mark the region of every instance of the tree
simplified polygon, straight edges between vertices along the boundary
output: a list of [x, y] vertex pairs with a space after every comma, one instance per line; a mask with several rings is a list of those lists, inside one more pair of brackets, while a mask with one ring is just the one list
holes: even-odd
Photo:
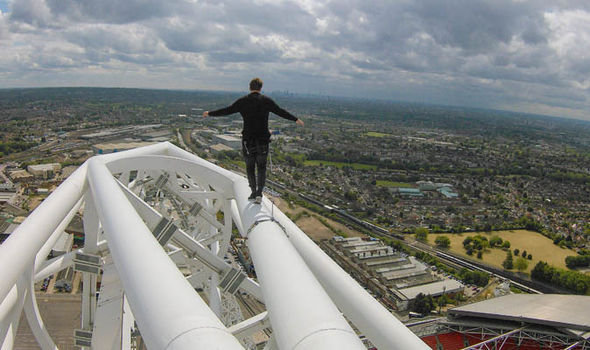
[[518, 257], [515, 262], [514, 267], [520, 272], [521, 272], [527, 269], [528, 265], [528, 261], [523, 257]]
[[435, 309], [436, 305], [434, 300], [431, 295], [429, 295], [425, 296], [423, 293], [419, 293], [414, 301], [412, 310], [419, 313], [423, 315], [427, 315], [429, 314], [431, 310]]
[[535, 266], [531, 272], [531, 277], [544, 282], [567, 289], [577, 294], [586, 294], [590, 293], [590, 276], [575, 271], [560, 269], [550, 265], [543, 261], [539, 261]]
[[522, 254], [521, 255], [523, 258], [527, 256], [527, 254], [526, 250], [523, 250]]
[[501, 246], [503, 243], [503, 239], [498, 236], [492, 236], [489, 241], [490, 247], [492, 247]]
[[427, 239], [429, 232], [427, 228], [419, 227], [420, 228], [416, 228], [414, 232], [415, 232], [415, 236], [417, 240], [425, 242], [427, 241]]
[[480, 251], [478, 251], [477, 256], [478, 259], [482, 259], [483, 257], [483, 253], [480, 249]]
[[513, 252], [515, 256], [518, 256], [520, 252], [520, 251], [517, 247]]
[[450, 247], [451, 242], [449, 238], [449, 237], [443, 235], [441, 236], [437, 236], [435, 240], [435, 244], [440, 247], [442, 248], [446, 248]]
[[511, 243], [510, 242], [506, 240], [506, 242], [505, 240], [502, 244], [502, 248], [505, 249], [509, 249], [511, 247]]
[[590, 255], [580, 255], [576, 256], [567, 256], [565, 259], [566, 266], [571, 269], [573, 269], [577, 267], [586, 267], [590, 266]]
[[527, 258], [528, 260], [532, 260], [532, 254], [528, 254]]
[[487, 285], [489, 281], [489, 274], [479, 271], [470, 271], [463, 267], [459, 272], [459, 278], [464, 282], [468, 284], [474, 284], [482, 287]]
[[513, 261], [512, 252], [508, 250], [506, 258], [503, 262], [502, 264], [505, 270], [510, 270], [514, 267], [513, 265]]

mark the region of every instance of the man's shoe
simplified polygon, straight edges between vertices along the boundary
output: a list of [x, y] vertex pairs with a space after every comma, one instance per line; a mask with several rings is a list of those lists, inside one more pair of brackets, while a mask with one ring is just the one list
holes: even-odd
[[255, 199], [255, 203], [257, 204], [261, 204], [262, 198], [262, 196], [261, 195], [257, 195]]
[[256, 200], [256, 196], [255, 192], [252, 192], [250, 196], [248, 198], [249, 201], [253, 201]]

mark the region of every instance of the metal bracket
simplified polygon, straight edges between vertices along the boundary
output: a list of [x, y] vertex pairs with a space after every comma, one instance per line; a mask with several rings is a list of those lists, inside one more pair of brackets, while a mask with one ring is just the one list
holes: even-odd
[[158, 223], [152, 232], [154, 236], [162, 246], [168, 243], [174, 233], [177, 229], [176, 225], [172, 221], [163, 217]]
[[100, 256], [96, 255], [86, 254], [77, 252], [73, 260], [74, 264], [74, 270], [77, 271], [91, 273], [97, 275], [99, 274], [100, 268], [102, 264]]
[[155, 183], [155, 187], [159, 189], [161, 189], [167, 182], [169, 178], [170, 174], [169, 173], [165, 173], [161, 175], [160, 175], [156, 181]]
[[273, 222], [277, 224], [285, 234], [288, 238], [289, 236], [287, 232], [287, 231], [281, 223], [274, 219], [274, 217], [269, 217], [261, 219], [260, 219], [256, 221], [252, 225], [247, 231], [246, 236], [248, 236], [251, 231], [259, 224], [265, 222]]
[[76, 329], [75, 328], [74, 333], [75, 346], [84, 347], [91, 347], [92, 343], [92, 331], [81, 329]]
[[195, 202], [191, 207], [189, 211], [191, 215], [196, 216], [197, 216], [199, 212], [203, 209], [203, 206], [197, 202]]
[[243, 280], [247, 277], [240, 270], [233, 268], [225, 273], [219, 284], [220, 289], [224, 292], [226, 292], [231, 294], [235, 294]]

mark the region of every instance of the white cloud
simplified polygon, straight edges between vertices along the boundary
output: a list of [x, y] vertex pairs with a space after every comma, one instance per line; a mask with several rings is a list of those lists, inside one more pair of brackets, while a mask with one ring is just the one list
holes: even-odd
[[9, 30], [7, 21], [8, 15], [3, 13], [0, 10], [0, 42], [3, 40], [7, 39], [9, 36]]
[[582, 10], [577, 10], [571, 11], [566, 11], [545, 13], [545, 17], [551, 30], [551, 38], [549, 46], [554, 49], [558, 59], [559, 68], [565, 79], [569, 80], [572, 86], [577, 88], [589, 90], [590, 86], [590, 13]]
[[545, 105], [547, 113], [579, 117], [590, 110], [590, 5], [576, 1], [542, 1], [402, 0], [393, 2], [388, 0], [259, 0], [252, 2], [237, 0], [127, 0], [12, 0], [10, 14], [0, 14], [0, 86], [94, 85], [181, 88], [243, 89], [251, 75], [262, 75], [269, 87], [284, 90], [341, 94], [487, 107], [498, 107], [540, 113]]

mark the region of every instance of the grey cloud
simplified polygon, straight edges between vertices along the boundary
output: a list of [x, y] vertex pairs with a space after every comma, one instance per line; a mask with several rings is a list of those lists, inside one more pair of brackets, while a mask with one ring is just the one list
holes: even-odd
[[235, 63], [239, 62], [246, 63], [260, 63], [273, 62], [279, 60], [279, 55], [275, 52], [247, 52], [225, 51], [218, 52], [213, 52], [209, 54], [210, 60], [217, 62], [231, 62]]
[[[537, 98], [547, 104], [573, 104], [577, 108], [590, 110], [586, 76], [590, 76], [590, 65], [578, 49], [567, 54], [559, 53], [555, 47], [555, 30], [543, 15], [548, 12], [560, 14], [564, 9], [590, 11], [590, 3], [572, 0], [511, 1], [507, 0], [328, 0], [315, 2], [311, 7], [298, 4], [296, 0], [276, 2], [250, 2], [239, 0], [160, 1], [152, 0], [14, 0], [6, 29], [0, 24], [0, 40], [7, 37], [6, 31], [18, 33], [20, 40], [44, 38], [55, 46], [70, 43], [80, 49], [60, 52], [40, 49], [47, 57], [31, 54], [26, 59], [50, 70], [65, 70], [70, 63], [79, 66], [97, 65], [115, 75], [122, 69], [141, 70], [146, 67], [156, 67], [165, 73], [167, 65], [171, 73], [183, 68], [214, 81], [218, 71], [223, 73], [218, 86], [231, 87], [230, 79], [248, 77], [254, 70], [305, 93], [310, 89], [347, 94], [372, 94], [377, 97], [410, 98], [437, 103], [478, 104], [489, 107]], [[564, 91], [577, 97], [574, 101], [547, 91]], [[520, 91], [529, 91], [529, 95], [523, 96]]]
[[379, 61], [366, 59], [367, 60], [353, 60], [352, 62], [355, 66], [359, 68], [378, 71], [381, 70], [390, 70], [390, 66], [384, 63]]
[[9, 34], [9, 29], [6, 18], [7, 18], [7, 15], [0, 13], [0, 41], [1, 41], [8, 38], [10, 33]]
[[549, 31], [545, 22], [540, 16], [534, 19], [525, 19], [524, 28], [520, 36], [525, 43], [532, 45], [547, 44], [548, 40]]
[[42, 28], [53, 27], [55, 24], [49, 8], [44, 0], [20, 0], [12, 2], [12, 11], [10, 14], [10, 21], [23, 22], [32, 26]]
[[422, 24], [424, 29], [436, 39], [439, 44], [459, 47], [470, 53], [476, 53], [494, 50], [500, 43], [509, 43], [520, 28], [523, 18], [534, 17], [540, 17], [541, 13], [527, 3], [521, 3], [505, 0], [486, 1], [454, 0], [445, 1], [430, 0], [416, 2], [414, 9], [418, 19]]
[[102, 25], [86, 25], [81, 27], [74, 27], [65, 31], [63, 35], [65, 39], [86, 49], [106, 49], [126, 54], [133, 53], [154, 53], [158, 45], [159, 41], [148, 28], [131, 25], [124, 26]]
[[169, 16], [177, 12], [182, 12], [187, 2], [179, 0], [169, 0], [165, 1], [155, 0], [127, 0], [123, 1], [115, 0], [47, 0], [48, 5], [54, 15], [68, 18], [70, 20], [78, 22], [88, 21], [92, 22], [115, 23], [120, 24], [141, 21], [153, 18], [161, 18]]

